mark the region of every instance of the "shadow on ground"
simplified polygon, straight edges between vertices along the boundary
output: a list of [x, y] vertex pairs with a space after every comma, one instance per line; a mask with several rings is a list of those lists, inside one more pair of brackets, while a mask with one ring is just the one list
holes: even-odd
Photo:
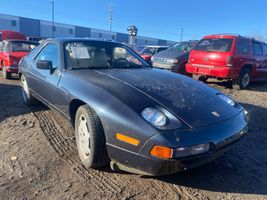
[[4, 121], [7, 118], [27, 114], [33, 111], [37, 111], [45, 109], [47, 109], [45, 106], [40, 103], [30, 108], [25, 105], [22, 100], [21, 91], [21, 87], [17, 85], [9, 84], [4, 84], [0, 83], [0, 122]]

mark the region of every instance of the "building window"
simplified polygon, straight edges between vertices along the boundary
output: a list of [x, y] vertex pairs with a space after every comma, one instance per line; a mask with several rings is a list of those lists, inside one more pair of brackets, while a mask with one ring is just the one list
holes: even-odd
[[16, 26], [16, 21], [15, 20], [11, 20], [11, 26]]
[[73, 34], [73, 29], [69, 29], [69, 34]]
[[53, 32], [56, 32], [56, 26], [53, 26]]
[[115, 40], [115, 35], [112, 35], [112, 40]]
[[102, 33], [99, 33], [99, 38], [102, 38]]

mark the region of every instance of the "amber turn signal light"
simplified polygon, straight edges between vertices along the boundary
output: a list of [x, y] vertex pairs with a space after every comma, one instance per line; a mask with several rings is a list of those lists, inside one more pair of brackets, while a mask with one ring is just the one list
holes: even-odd
[[132, 145], [137, 146], [140, 144], [140, 141], [134, 138], [124, 135], [120, 133], [116, 133], [116, 139], [127, 143]]
[[151, 149], [150, 154], [150, 155], [161, 158], [168, 159], [172, 158], [173, 150], [167, 147], [159, 146], [155, 146]]

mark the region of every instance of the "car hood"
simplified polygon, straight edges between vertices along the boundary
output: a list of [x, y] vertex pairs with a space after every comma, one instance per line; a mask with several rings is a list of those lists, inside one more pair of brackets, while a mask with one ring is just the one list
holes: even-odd
[[122, 82], [127, 86], [133, 88], [139, 92], [143, 93], [158, 103], [192, 128], [200, 127], [216, 123], [218, 123], [231, 118], [241, 112], [241, 108], [234, 107], [227, 104], [218, 97], [218, 91], [200, 82], [184, 76], [163, 70], [151, 68], [145, 69], [123, 69], [101, 70], [95, 70], [99, 73], [103, 75]]
[[153, 56], [155, 58], [164, 58], [173, 59], [181, 57], [189, 53], [187, 52], [181, 52], [169, 50], [164, 50], [166, 51], [162, 51], [158, 53]]

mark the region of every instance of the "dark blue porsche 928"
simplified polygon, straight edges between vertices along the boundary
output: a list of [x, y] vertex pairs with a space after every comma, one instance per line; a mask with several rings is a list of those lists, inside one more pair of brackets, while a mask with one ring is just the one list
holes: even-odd
[[24, 102], [28, 105], [34, 104], [37, 99], [68, 118], [75, 128], [75, 134], [79, 156], [85, 167], [90, 168], [98, 168], [110, 163], [112, 169], [119, 169], [139, 174], [152, 175], [160, 175], [169, 174], [201, 165], [211, 161], [221, 155], [247, 132], [247, 113], [242, 107], [227, 96], [214, 89], [190, 78], [167, 71], [153, 68], [146, 63], [142, 58], [128, 47], [116, 42], [104, 40], [78, 39], [49, 39], [32, 51], [28, 56], [21, 60], [19, 67], [21, 78], [22, 94]]

